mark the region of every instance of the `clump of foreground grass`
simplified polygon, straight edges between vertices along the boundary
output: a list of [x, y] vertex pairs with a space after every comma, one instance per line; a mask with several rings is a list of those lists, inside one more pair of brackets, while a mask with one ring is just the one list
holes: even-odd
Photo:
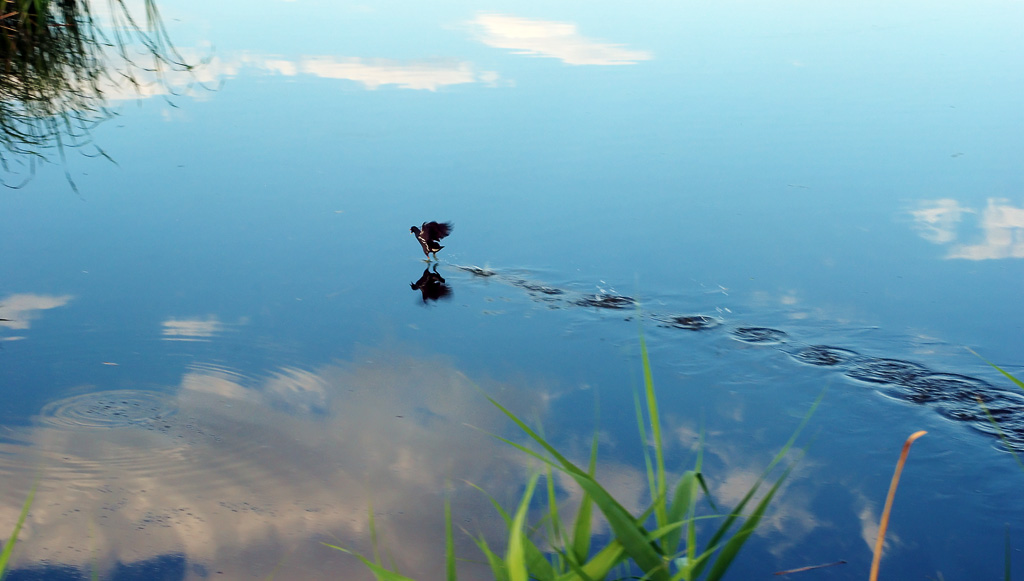
[[37, 481], [31, 488], [22, 509], [13, 531], [4, 546], [2, 552], [0, 552], [0, 580], [5, 576], [6, 570], [19, 534], [22, 527], [26, 520], [35, 496]]
[[[737, 505], [727, 513], [697, 517], [696, 510], [702, 494], [715, 511], [703, 474], [700, 449], [693, 469], [685, 471], [672, 487], [668, 483], [660, 421], [647, 348], [641, 335], [641, 351], [644, 379], [644, 404], [636, 397], [637, 418], [643, 442], [651, 442], [652, 451], [645, 447], [644, 453], [651, 503], [640, 515], [632, 515], [596, 480], [597, 438], [595, 434], [586, 470], [571, 462], [542, 436], [493, 398], [487, 399], [513, 421], [542, 451], [537, 451], [499, 436], [494, 436], [544, 464], [547, 478], [546, 527], [545, 551], [534, 541], [526, 519], [540, 475], [531, 476], [516, 510], [510, 515], [491, 497], [491, 502], [507, 524], [508, 533], [504, 555], [497, 554], [482, 536], [473, 538], [498, 581], [525, 581], [529, 579], [560, 581], [587, 581], [605, 579], [616, 571], [642, 571], [643, 579], [661, 581], [721, 580], [760, 521], [779, 488], [792, 469], [792, 463], [769, 484], [768, 475], [782, 462], [821, 400], [820, 395], [790, 438]], [[568, 530], [557, 505], [552, 471], [562, 471], [579, 485], [585, 494]], [[393, 563], [389, 568], [381, 563], [375, 539], [371, 512], [371, 531], [374, 547], [374, 560], [334, 545], [326, 545], [354, 555], [363, 561], [381, 581], [399, 581], [411, 579], [400, 574]], [[456, 581], [456, 572], [450, 501], [445, 502], [446, 580]], [[612, 536], [599, 548], [591, 526], [596, 506], [610, 526]], [[697, 541], [697, 520], [717, 520], [717, 527], [707, 540]], [[746, 512], [762, 486], [770, 487], [751, 511]]]

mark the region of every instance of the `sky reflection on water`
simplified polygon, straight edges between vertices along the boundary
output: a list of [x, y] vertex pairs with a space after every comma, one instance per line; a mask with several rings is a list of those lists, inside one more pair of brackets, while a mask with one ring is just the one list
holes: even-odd
[[[899, 446], [910, 431], [926, 429], [904, 478], [883, 571], [893, 578], [999, 575], [1004, 520], [1015, 542], [1024, 537], [1019, 472], [991, 435], [980, 434], [933, 402], [916, 402], [838, 368], [800, 360], [804, 347], [825, 346], [873, 361], [894, 361], [1010, 387], [961, 345], [1020, 373], [1024, 249], [1023, 4], [994, 1], [961, 6], [707, 3], [689, 6], [585, 4], [319, 5], [302, 1], [216, 11], [183, 3], [161, 6], [172, 39], [197, 68], [134, 87], [107, 87], [119, 115], [95, 129], [94, 138], [118, 163], [69, 155], [68, 167], [82, 194], [70, 192], [58, 166], [44, 167], [24, 189], [3, 191], [0, 208], [0, 358], [4, 373], [1, 532], [10, 528], [38, 460], [47, 476], [18, 551], [19, 567], [43, 560], [87, 568], [95, 551], [105, 569], [167, 557], [194, 579], [222, 569], [230, 578], [262, 577], [279, 564], [294, 577], [368, 576], [358, 563], [317, 544], [336, 535], [366, 549], [367, 481], [387, 540], [415, 572], [436, 571], [445, 479], [467, 479], [511, 499], [530, 471], [521, 458], [461, 424], [506, 430], [472, 383], [539, 414], [547, 430], [581, 459], [599, 407], [604, 478], [632, 509], [642, 502], [631, 394], [637, 363], [635, 305], [609, 310], [608, 296], [633, 296], [642, 306], [675, 467], [686, 468], [697, 432], [707, 430], [707, 475], [716, 499], [727, 504], [758, 473], [826, 384], [814, 444], [736, 569], [737, 578], [844, 558], [830, 579], [864, 578], [878, 512]], [[166, 433], [145, 422], [114, 428], [55, 426], [37, 417], [57, 400], [125, 390], [161, 394], [177, 411]], [[408, 227], [427, 220], [455, 222], [437, 270], [452, 293], [441, 302], [409, 289], [425, 269]], [[501, 529], [485, 500], [456, 485], [455, 508], [490, 536]], [[778, 330], [777, 341], [737, 341], [739, 329]], [[456, 265], [491, 270], [494, 277], [474, 275]], [[561, 481], [568, 503], [579, 494]]]
[[[216, 366], [193, 365], [173, 391], [163, 393], [126, 390], [89, 392], [47, 407], [36, 426], [10, 433], [2, 455], [5, 480], [3, 523], [17, 517], [17, 498], [37, 473], [41, 481], [32, 519], [18, 548], [21, 562], [67, 564], [86, 570], [96, 561], [104, 572], [117, 563], [145, 562], [164, 555], [183, 555], [187, 562], [235, 578], [266, 575], [283, 562], [291, 562], [290, 575], [337, 576], [340, 567], [352, 578], [362, 577], [362, 566], [319, 545], [324, 540], [367, 551], [366, 514], [371, 501], [388, 545], [403, 549], [397, 557], [405, 570], [426, 572], [440, 564], [428, 555], [441, 551], [436, 531], [441, 530], [444, 483], [455, 475], [480, 485], [498, 498], [510, 499], [526, 476], [526, 466], [511, 448], [473, 430], [501, 431], [500, 415], [464, 376], [439, 357], [409, 357], [401, 351], [363, 350], [355, 361], [326, 365], [314, 372], [284, 368], [256, 380]], [[494, 539], [503, 526], [483, 496], [459, 493], [453, 507], [461, 522]], [[538, 395], [490, 382], [485, 388], [518, 409], [544, 412]], [[460, 480], [458, 490], [469, 492]]]

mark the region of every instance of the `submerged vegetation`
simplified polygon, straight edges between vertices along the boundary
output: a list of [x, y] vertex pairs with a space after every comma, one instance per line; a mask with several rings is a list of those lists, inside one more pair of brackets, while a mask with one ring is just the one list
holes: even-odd
[[[89, 0], [0, 0], [0, 162], [6, 175], [0, 181], [10, 187], [20, 187], [33, 176], [38, 163], [52, 161], [53, 152], [65, 163], [67, 148], [80, 149], [87, 155], [109, 157], [91, 138], [92, 128], [113, 114], [107, 105], [108, 92], [125, 86], [141, 92], [147, 78], [152, 77], [154, 82], [162, 82], [168, 70], [186, 71], [191, 69], [173, 47], [163, 26], [154, 0], [145, 0], [145, 20], [140, 20], [129, 11], [124, 0], [109, 0], [103, 23]], [[74, 183], [65, 167], [65, 174], [73, 188]], [[10, 175], [21, 177], [11, 181]]]

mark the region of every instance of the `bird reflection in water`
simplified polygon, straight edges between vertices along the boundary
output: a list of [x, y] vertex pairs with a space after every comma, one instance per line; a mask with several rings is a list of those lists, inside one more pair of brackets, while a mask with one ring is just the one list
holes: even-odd
[[437, 264], [435, 263], [432, 271], [430, 267], [425, 268], [421, 277], [415, 282], [410, 284], [412, 290], [418, 290], [421, 292], [423, 303], [430, 301], [436, 301], [443, 298], [450, 298], [452, 291], [441, 275], [437, 273]]

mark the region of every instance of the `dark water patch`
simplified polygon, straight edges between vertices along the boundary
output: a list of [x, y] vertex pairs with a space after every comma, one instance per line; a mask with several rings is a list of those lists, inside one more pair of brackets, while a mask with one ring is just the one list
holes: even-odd
[[926, 367], [912, 362], [894, 359], [872, 358], [853, 365], [850, 369], [846, 371], [846, 375], [854, 379], [871, 383], [905, 385], [910, 381], [919, 376], [924, 375], [930, 372]]
[[652, 315], [652, 318], [660, 323], [660, 326], [664, 327], [696, 331], [701, 331], [713, 329], [720, 326], [722, 324], [720, 320], [716, 318], [703, 315]]
[[636, 301], [631, 297], [606, 293], [586, 295], [574, 301], [572, 303], [578, 306], [615, 310], [622, 309], [636, 306]]
[[987, 416], [981, 420], [971, 422], [972, 427], [983, 433], [994, 436], [1006, 447], [1017, 452], [1024, 452], [1024, 414], [1016, 413], [1003, 418], [991, 420]]
[[[960, 421], [981, 422], [987, 424], [994, 422], [999, 425], [1003, 431], [1012, 432], [1024, 427], [1024, 397], [1011, 393], [997, 392], [979, 393], [968, 397], [948, 398], [937, 401], [934, 405], [938, 412], [945, 417]], [[1017, 436], [1024, 440], [1024, 430], [1020, 430]]]
[[785, 343], [788, 339], [788, 334], [783, 331], [776, 329], [764, 327], [741, 327], [734, 330], [732, 334], [735, 339], [746, 343], [767, 345]]
[[168, 421], [177, 414], [177, 407], [169, 397], [162, 393], [134, 390], [117, 390], [90, 393], [52, 402], [43, 407], [40, 416], [42, 423], [58, 427], [73, 428], [112, 428], [142, 426], [158, 426]]
[[39, 565], [16, 569], [9, 570], [5, 576], [3, 577], [5, 581], [84, 581], [90, 578], [87, 573], [75, 567], [68, 565], [57, 565], [45, 563]]
[[115, 581], [177, 581], [187, 578], [188, 564], [184, 555], [164, 555], [134, 563], [117, 563], [110, 573], [109, 578]]
[[1016, 393], [1001, 391], [983, 380], [956, 374], [935, 373], [922, 376], [910, 381], [905, 388], [915, 395], [926, 393], [939, 413], [945, 417], [960, 421], [982, 421], [988, 423], [995, 421], [1001, 424], [1024, 414], [1024, 396]]
[[971, 377], [956, 374], [940, 373], [927, 373], [913, 378], [904, 385], [905, 389], [924, 398], [928, 398], [932, 401], [949, 400], [968, 400], [975, 401], [976, 397], [988, 398], [995, 388], [987, 382]]
[[555, 296], [564, 295], [565, 291], [561, 289], [540, 284], [521, 279], [516, 279], [511, 281], [512, 285], [526, 290], [531, 293], [535, 293], [550, 296]]
[[857, 352], [847, 349], [824, 345], [813, 345], [791, 353], [791, 356], [803, 363], [816, 366], [831, 367], [845, 365], [860, 356]]

